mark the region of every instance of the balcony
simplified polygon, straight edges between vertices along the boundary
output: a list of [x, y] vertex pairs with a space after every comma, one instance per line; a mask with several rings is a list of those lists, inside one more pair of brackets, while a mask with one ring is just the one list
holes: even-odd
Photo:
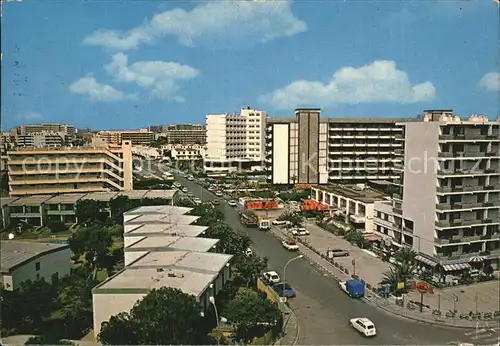
[[42, 216], [42, 214], [41, 213], [37, 213], [29, 212], [24, 213], [20, 212], [22, 213], [11, 213], [10, 216], [12, 218], [38, 218]]
[[500, 154], [498, 152], [492, 151], [488, 151], [483, 154], [487, 157], [492, 157], [499, 156]]
[[402, 149], [395, 149], [394, 151], [395, 155], [404, 155], [404, 150]]
[[75, 210], [48, 210], [47, 213], [47, 215], [75, 215]]

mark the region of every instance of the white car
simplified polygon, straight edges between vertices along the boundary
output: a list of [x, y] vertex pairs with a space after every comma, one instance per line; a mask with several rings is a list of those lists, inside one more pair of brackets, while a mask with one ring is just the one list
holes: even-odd
[[184, 187], [183, 189], [182, 187], [182, 192], [187, 193], [188, 191], [188, 189]]
[[272, 223], [274, 225], [282, 225], [286, 224], [286, 221], [284, 220], [273, 220]]
[[367, 318], [363, 317], [358, 317], [360, 318], [354, 318], [350, 319], [350, 323], [351, 327], [352, 327], [362, 334], [367, 337], [371, 337], [376, 335], [376, 328], [373, 322]]
[[221, 197], [223, 196], [223, 193], [220, 191], [216, 191], [215, 194], [216, 196]]
[[202, 200], [199, 198], [193, 198], [193, 202], [196, 204], [202, 204]]
[[305, 236], [310, 234], [310, 233], [307, 229], [303, 228], [298, 228], [291, 231], [294, 236]]
[[282, 241], [282, 246], [286, 249], [290, 251], [297, 251], [299, 250], [299, 246], [294, 242], [296, 241], [290, 240], [284, 240], [286, 241]]
[[274, 271], [271, 271], [263, 273], [263, 276], [266, 281], [272, 284], [280, 283], [281, 281], [280, 276]]
[[234, 207], [238, 206], [237, 205], [237, 201], [233, 200], [230, 200], [227, 202], [229, 206]]

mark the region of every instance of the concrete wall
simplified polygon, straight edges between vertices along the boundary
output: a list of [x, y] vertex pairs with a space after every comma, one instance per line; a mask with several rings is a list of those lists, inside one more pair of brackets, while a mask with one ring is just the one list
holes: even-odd
[[[12, 271], [9, 275], [2, 275], [2, 282], [7, 288], [7, 290], [14, 290], [19, 288], [21, 283], [28, 280], [34, 281], [40, 278], [44, 278], [47, 283], [52, 283], [52, 275], [57, 273], [59, 280], [64, 277], [70, 275], [70, 268], [71, 252], [69, 248], [65, 248], [56, 252], [50, 253], [30, 261]], [[40, 263], [40, 269], [36, 271], [36, 263]], [[7, 287], [8, 284], [11, 288]]]
[[147, 294], [112, 294], [108, 293], [104, 294], [95, 293], [93, 296], [93, 312], [94, 336], [97, 340], [98, 334], [100, 333], [102, 321], [103, 322], [109, 321], [110, 318], [115, 315], [122, 312], [129, 312], [138, 300], [141, 300]]
[[414, 250], [431, 255], [435, 255], [434, 243], [436, 214], [437, 167], [436, 166], [439, 147], [438, 143], [439, 133], [439, 123], [435, 122], [416, 122], [406, 124], [405, 139], [405, 157], [404, 162], [403, 217], [414, 221], [414, 234], [416, 238], [413, 243]]
[[272, 155], [272, 180], [274, 184], [288, 184], [290, 180], [289, 177], [289, 160], [290, 156], [289, 135], [290, 133], [288, 124], [274, 124], [272, 133], [273, 133], [272, 143], [273, 148]]

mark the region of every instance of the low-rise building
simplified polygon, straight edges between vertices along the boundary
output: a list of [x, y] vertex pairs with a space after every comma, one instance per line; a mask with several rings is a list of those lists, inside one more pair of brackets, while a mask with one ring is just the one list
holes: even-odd
[[146, 129], [141, 129], [137, 130], [113, 130], [99, 131], [96, 135], [106, 141], [107, 143], [119, 145], [126, 141], [132, 142], [132, 145], [142, 145], [146, 146], [150, 144], [154, 139], [154, 133]]
[[18, 289], [21, 283], [28, 280], [34, 281], [43, 278], [46, 282], [54, 284], [60, 279], [70, 274], [70, 268], [71, 252], [68, 244], [55, 244], [24, 241], [3, 240], [0, 245], [1, 253], [1, 282], [4, 288], [10, 291]]
[[169, 144], [167, 145], [163, 145], [161, 148], [164, 154], [164, 157], [167, 157], [175, 161], [197, 161], [201, 160], [205, 157], [207, 149], [205, 145], [189, 144]]
[[8, 212], [11, 225], [20, 225], [25, 224], [29, 226], [43, 226], [46, 214], [43, 203], [53, 197], [50, 195], [37, 195], [17, 199], [8, 204], [5, 208], [8, 208]]
[[125, 265], [128, 265], [149, 252], [180, 251], [205, 252], [213, 252], [219, 240], [211, 238], [200, 238], [181, 236], [170, 236], [166, 235], [159, 237], [151, 236], [149, 237], [145, 236], [129, 237], [129, 239], [136, 238], [134, 242], [124, 248], [125, 261]]
[[341, 185], [339, 184], [330, 184], [317, 186], [312, 188], [312, 199], [321, 203], [328, 204], [333, 211], [335, 215], [342, 219], [345, 224], [351, 227], [367, 233], [373, 232], [374, 204], [378, 201], [388, 200], [389, 196], [382, 192], [369, 187], [364, 184]]
[[80, 194], [67, 194], [57, 195], [47, 200], [43, 204], [45, 205], [47, 220], [52, 221], [59, 221], [65, 223], [73, 223], [77, 222], [76, 215], [76, 205], [80, 199], [81, 199], [87, 195], [82, 193]]

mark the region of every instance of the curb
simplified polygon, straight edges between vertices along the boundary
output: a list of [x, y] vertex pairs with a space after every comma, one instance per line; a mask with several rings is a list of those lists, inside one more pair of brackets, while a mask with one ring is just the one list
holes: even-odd
[[[421, 317], [408, 315], [394, 310], [389, 307], [384, 306], [371, 299], [365, 297], [363, 300], [366, 303], [377, 307], [388, 313], [413, 321], [428, 324], [437, 324], [444, 327], [464, 329], [472, 329], [477, 328], [478, 325], [484, 328], [496, 328], [500, 327], [500, 322], [480, 320], [476, 321], [469, 321], [471, 325], [464, 325], [449, 323], [439, 320], [431, 320]], [[333, 274], [331, 269], [334, 269], [340, 272], [340, 269], [331, 264], [333, 268], [328, 269], [323, 265], [317, 262], [318, 261], [300, 249], [300, 253], [317, 267], [330, 275], [335, 281], [342, 281], [344, 280], [337, 275]], [[306, 248], [330, 263], [326, 257], [313, 248], [304, 243], [299, 239], [294, 239], [299, 243]], [[281, 239], [288, 238], [272, 228], [271, 232], [276, 238]], [[367, 289], [367, 291], [376, 296], [376, 294], [372, 289]], [[350, 274], [343, 274], [350, 278]]]

